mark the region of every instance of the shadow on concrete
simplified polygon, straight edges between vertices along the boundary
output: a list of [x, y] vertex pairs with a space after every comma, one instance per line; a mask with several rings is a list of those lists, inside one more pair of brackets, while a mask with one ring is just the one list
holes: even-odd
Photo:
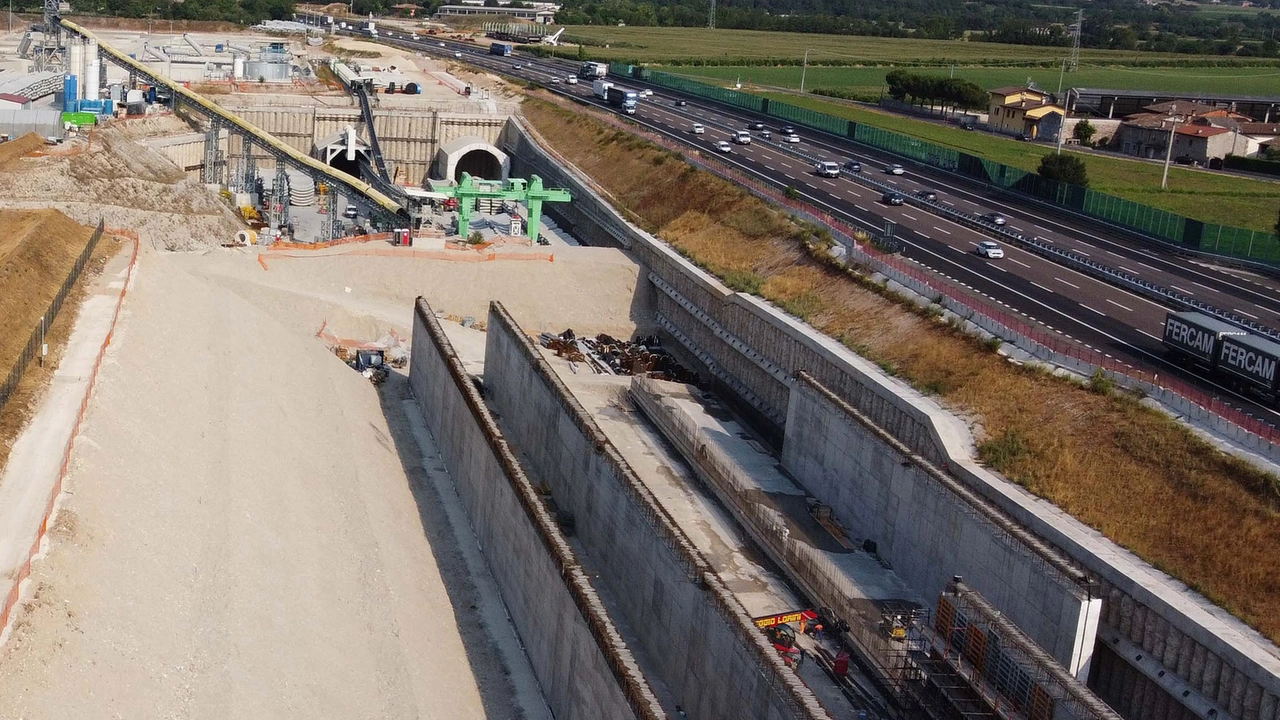
[[[481, 616], [476, 588], [436, 490], [423, 467], [424, 459], [404, 412], [403, 401], [416, 402], [411, 395], [406, 371], [392, 371], [379, 390], [379, 399], [396, 453], [403, 467], [419, 512], [419, 516], [451, 605], [472, 673], [476, 679], [486, 718], [517, 718], [525, 716], [514, 700], [515, 690], [509, 678], [509, 670], [502, 661]], [[440, 463], [443, 472], [443, 462], [438, 458], [426, 461]], [[448, 617], [441, 617], [439, 622], [449, 622]], [[507, 632], [506, 628], [497, 628], [496, 632]]]

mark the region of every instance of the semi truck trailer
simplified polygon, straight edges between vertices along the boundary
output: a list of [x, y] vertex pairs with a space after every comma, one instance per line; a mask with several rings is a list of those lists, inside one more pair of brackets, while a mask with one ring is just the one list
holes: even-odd
[[607, 89], [607, 100], [609, 104], [620, 109], [627, 114], [635, 114], [638, 103], [638, 93], [634, 91], [628, 90], [614, 86]]
[[1179, 359], [1189, 360], [1208, 374], [1237, 386], [1242, 386], [1275, 400], [1280, 398], [1280, 343], [1208, 315], [1196, 312], [1170, 312], [1166, 318], [1162, 342], [1171, 355]]
[[509, 43], [493, 43], [490, 47], [490, 54], [501, 56], [510, 56], [513, 51], [513, 45]]

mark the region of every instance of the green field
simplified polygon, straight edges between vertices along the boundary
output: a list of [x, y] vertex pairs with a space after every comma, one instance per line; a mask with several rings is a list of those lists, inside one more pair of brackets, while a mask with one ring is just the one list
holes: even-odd
[[[810, 60], [849, 64], [913, 64], [946, 65], [954, 63], [973, 65], [1041, 64], [1056, 67], [1068, 52], [1066, 48], [1024, 46], [956, 40], [927, 40], [736, 30], [711, 30], [700, 28], [568, 26], [565, 38], [571, 42], [586, 41], [588, 55], [594, 59], [636, 60], [646, 63], [701, 62], [715, 64], [749, 64], [753, 61], [778, 60], [778, 64], [799, 65], [806, 50], [810, 50]], [[1203, 63], [1215, 59], [1183, 55], [1086, 49], [1081, 52], [1081, 62], [1087, 64], [1123, 64], [1167, 62], [1172, 65]]]
[[[1127, 67], [1103, 67], [1094, 65], [1061, 76], [1063, 88], [1082, 87], [1155, 90], [1174, 92], [1217, 92], [1259, 96], [1280, 95], [1280, 67], [1177, 68]], [[802, 68], [797, 66], [766, 67], [752, 66], [698, 67], [668, 67], [668, 71], [703, 79], [711, 84], [726, 85], [740, 80], [745, 88], [750, 85], [794, 89], [799, 88]], [[889, 67], [815, 67], [811, 65], [804, 71], [806, 88], [841, 88], [877, 96], [885, 89], [884, 79]], [[1024, 84], [1030, 79], [1041, 88], [1051, 92], [1059, 88], [1060, 70], [1051, 68], [1001, 68], [957, 66], [953, 76], [972, 81], [985, 88]], [[923, 67], [912, 71], [948, 76], [954, 71], [948, 67]], [[810, 62], [821, 61], [821, 57], [811, 53]]]
[[[1088, 168], [1091, 187], [1103, 192], [1208, 222], [1272, 232], [1280, 207], [1280, 183], [1171, 167], [1168, 190], [1160, 190], [1162, 164], [1080, 153]], [[1053, 150], [1044, 144], [1019, 142], [982, 132], [973, 132], [851, 105], [832, 103], [813, 96], [763, 92], [763, 96], [905, 134], [958, 149], [1018, 168], [1034, 171], [1043, 155]]]

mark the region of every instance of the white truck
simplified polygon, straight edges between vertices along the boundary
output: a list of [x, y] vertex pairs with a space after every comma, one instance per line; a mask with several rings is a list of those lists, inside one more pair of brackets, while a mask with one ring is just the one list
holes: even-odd
[[593, 96], [599, 99], [607, 101], [608, 99], [608, 91], [613, 85], [613, 83], [609, 81], [601, 79], [597, 79], [593, 81]]

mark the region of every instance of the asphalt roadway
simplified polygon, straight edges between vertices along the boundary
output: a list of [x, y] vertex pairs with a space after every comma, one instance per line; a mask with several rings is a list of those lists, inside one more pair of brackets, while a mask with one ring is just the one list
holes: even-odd
[[[1002, 242], [1005, 258], [991, 261], [976, 254], [976, 245], [992, 236], [909, 205], [893, 206], [883, 203], [880, 192], [847, 178], [819, 178], [812, 165], [781, 148], [780, 120], [726, 107], [634, 80], [617, 82], [630, 89], [651, 89], [653, 94], [641, 99], [632, 120], [652, 131], [738, 166], [746, 174], [794, 187], [806, 201], [867, 230], [883, 228], [885, 219], [898, 223], [897, 237], [907, 245], [904, 257], [988, 298], [1029, 321], [1118, 360], [1176, 374], [1274, 424], [1280, 424], [1280, 413], [1272, 406], [1166, 361], [1160, 337], [1168, 307]], [[863, 171], [909, 195], [926, 189], [936, 192], [939, 202], [972, 214], [999, 212], [1013, 231], [1035, 236], [1096, 261], [1273, 327], [1280, 327], [1280, 283], [1166, 254], [1124, 237], [1017, 202], [973, 182], [799, 126], [800, 142], [789, 147], [839, 163], [857, 159]], [[593, 96], [589, 81], [569, 85], [562, 80], [576, 73], [579, 63], [522, 55], [501, 58], [474, 44], [422, 38], [415, 42], [399, 33], [390, 40], [450, 58], [460, 51], [468, 63], [505, 75], [534, 81], [579, 100], [613, 110]], [[716, 146], [757, 121], [774, 134], [765, 142], [752, 130], [753, 143], [733, 146], [727, 154]], [[890, 175], [883, 170], [894, 162], [905, 167], [904, 175]], [[693, 134], [693, 123], [703, 124], [706, 133]]]

